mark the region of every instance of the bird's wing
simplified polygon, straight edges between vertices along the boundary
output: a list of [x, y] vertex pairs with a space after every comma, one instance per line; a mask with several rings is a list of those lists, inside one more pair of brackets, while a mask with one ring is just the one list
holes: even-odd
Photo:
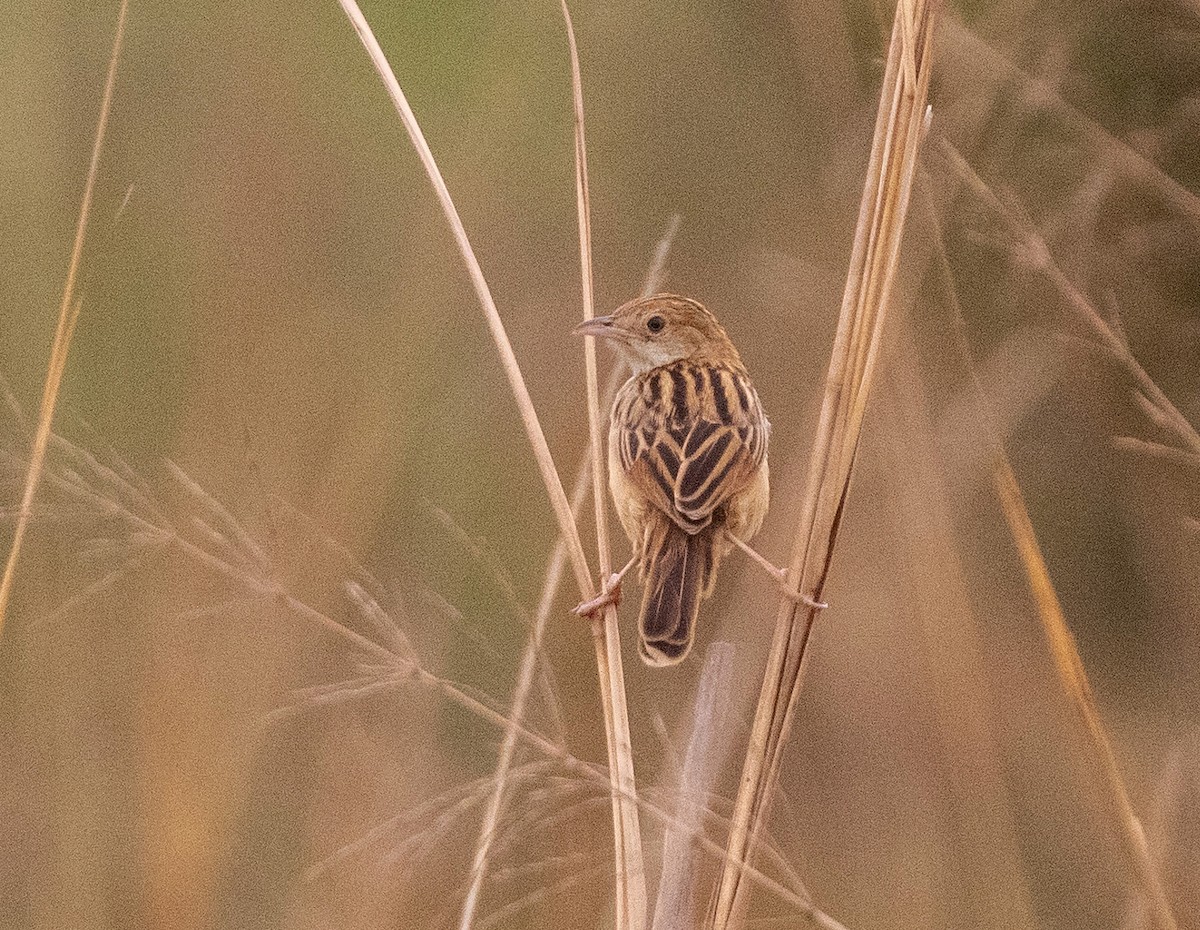
[[621, 432], [620, 458], [628, 477], [658, 509], [665, 513], [686, 532], [695, 533], [710, 523], [714, 513], [732, 495], [746, 486], [765, 457], [767, 443], [764, 428], [746, 423], [720, 423], [705, 418], [689, 421], [660, 421], [627, 426]]
[[707, 523], [716, 509], [725, 503], [728, 498], [745, 487], [761, 464], [765, 455], [766, 442], [759, 427], [747, 424], [722, 424], [702, 419], [694, 424], [682, 448], [683, 454], [677, 471], [674, 492], [674, 504], [677, 511], [690, 521]]

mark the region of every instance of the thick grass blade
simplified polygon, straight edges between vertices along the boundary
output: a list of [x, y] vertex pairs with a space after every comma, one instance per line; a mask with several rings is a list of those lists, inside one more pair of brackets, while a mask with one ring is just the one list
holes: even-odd
[[[844, 295], [807, 482], [786, 583], [794, 594], [804, 593], [819, 601], [828, 574], [849, 488], [896, 268], [906, 213], [926, 119], [926, 102], [932, 62], [932, 38], [938, 5], [936, 0], [914, 0], [897, 6], [872, 147]], [[734, 809], [725, 861], [707, 922], [714, 930], [730, 930], [744, 915], [743, 872], [765, 823], [803, 678], [815, 611], [786, 597], [781, 602]]]

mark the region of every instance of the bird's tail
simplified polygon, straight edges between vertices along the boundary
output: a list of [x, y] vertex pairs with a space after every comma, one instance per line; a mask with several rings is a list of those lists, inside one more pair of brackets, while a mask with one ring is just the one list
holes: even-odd
[[662, 514], [648, 525], [644, 538], [642, 566], [645, 585], [639, 620], [640, 653], [644, 661], [651, 666], [669, 666], [682, 662], [692, 647], [700, 602], [711, 593], [719, 551], [714, 544], [714, 528], [710, 525], [693, 535], [686, 533]]

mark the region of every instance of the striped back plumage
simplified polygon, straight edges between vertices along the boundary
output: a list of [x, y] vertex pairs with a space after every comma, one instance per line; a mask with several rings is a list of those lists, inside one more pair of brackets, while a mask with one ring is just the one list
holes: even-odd
[[633, 376], [619, 392], [613, 410], [610, 441], [626, 477], [637, 485], [651, 505], [641, 527], [641, 572], [646, 584], [639, 623], [642, 655], [652, 665], [679, 663], [690, 649], [700, 602], [711, 593], [719, 560], [727, 545], [723, 538], [729, 500], [753, 483], [766, 458], [770, 430], [758, 397], [743, 368], [736, 364], [695, 364], [686, 359]]

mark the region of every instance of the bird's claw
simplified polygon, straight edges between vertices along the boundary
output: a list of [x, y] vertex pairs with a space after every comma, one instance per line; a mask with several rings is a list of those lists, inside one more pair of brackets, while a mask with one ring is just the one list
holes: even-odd
[[815, 610], [823, 610], [829, 607], [828, 602], [817, 601], [809, 595], [802, 592], [794, 591], [787, 584], [787, 571], [777, 567], [771, 566], [769, 570], [774, 575], [784, 596], [791, 600], [801, 603]]
[[829, 607], [828, 602], [817, 601], [809, 595], [802, 592], [794, 591], [784, 583], [783, 572], [780, 575], [781, 588], [784, 596], [796, 602], [801, 603], [815, 610], [823, 610]]
[[582, 617], [591, 617], [603, 610], [610, 604], [617, 608], [620, 604], [621, 598], [621, 574], [614, 573], [603, 583], [601, 593], [590, 600], [582, 602], [572, 609], [572, 613]]

